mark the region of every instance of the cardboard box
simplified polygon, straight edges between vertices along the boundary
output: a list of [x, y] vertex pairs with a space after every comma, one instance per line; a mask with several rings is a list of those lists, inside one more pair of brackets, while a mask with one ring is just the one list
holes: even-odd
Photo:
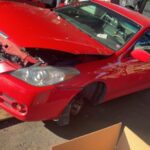
[[114, 125], [92, 133], [79, 137], [62, 144], [57, 145], [52, 147], [52, 150], [150, 150], [150, 146], [148, 145], [134, 133], [128, 128], [126, 126], [122, 132], [121, 131], [121, 123]]

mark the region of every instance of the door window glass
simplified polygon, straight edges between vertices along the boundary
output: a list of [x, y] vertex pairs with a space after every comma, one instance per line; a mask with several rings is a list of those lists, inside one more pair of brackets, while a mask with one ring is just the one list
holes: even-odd
[[148, 51], [150, 54], [150, 30], [144, 34], [137, 42], [135, 45], [134, 49], [142, 49]]

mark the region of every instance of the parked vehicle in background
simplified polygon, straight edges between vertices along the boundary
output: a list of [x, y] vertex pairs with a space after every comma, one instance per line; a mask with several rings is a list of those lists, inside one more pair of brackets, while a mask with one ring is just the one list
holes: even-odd
[[55, 9], [53, 12], [48, 9], [33, 6], [28, 4], [24, 4], [16, 2], [0, 1], [0, 54], [0, 107], [4, 109], [15, 117], [21, 120], [26, 121], [48, 120], [57, 119], [60, 125], [64, 125], [69, 123], [70, 114], [77, 115], [87, 101], [94, 105], [101, 104], [117, 97], [129, 94], [150, 87], [149, 77], [150, 73], [150, 19], [136, 12], [111, 3], [103, 2], [96, 0], [87, 2], [83, 2]]

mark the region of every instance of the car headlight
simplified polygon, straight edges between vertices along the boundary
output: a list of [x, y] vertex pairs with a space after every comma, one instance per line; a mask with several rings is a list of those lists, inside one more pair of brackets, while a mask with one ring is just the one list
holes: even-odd
[[72, 78], [80, 73], [77, 69], [69, 67], [55, 67], [48, 66], [44, 67], [30, 67], [22, 69], [20, 69], [11, 73], [11, 75], [15, 76], [15, 77], [20, 79], [32, 85], [39, 86], [43, 86], [55, 84], [60, 82], [65, 81]]

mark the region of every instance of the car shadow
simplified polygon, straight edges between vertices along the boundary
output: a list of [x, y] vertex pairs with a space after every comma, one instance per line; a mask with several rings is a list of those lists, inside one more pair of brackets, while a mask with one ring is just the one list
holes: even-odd
[[4, 120], [0, 122], [0, 129], [3, 129], [17, 124], [18, 124], [23, 122], [19, 120], [14, 118], [11, 118]]
[[127, 126], [134, 132], [143, 140], [148, 144], [150, 145], [150, 94], [149, 89], [143, 91], [116, 99], [113, 101], [108, 102], [95, 107], [92, 107], [88, 105], [83, 109], [79, 116], [72, 118], [71, 119], [71, 123], [67, 126], [62, 127], [58, 127], [54, 122], [50, 121], [45, 121], [45, 127], [55, 134], [63, 138], [67, 139], [71, 139], [91, 132], [107, 127], [116, 123], [121, 122], [123, 123], [123, 126]]

